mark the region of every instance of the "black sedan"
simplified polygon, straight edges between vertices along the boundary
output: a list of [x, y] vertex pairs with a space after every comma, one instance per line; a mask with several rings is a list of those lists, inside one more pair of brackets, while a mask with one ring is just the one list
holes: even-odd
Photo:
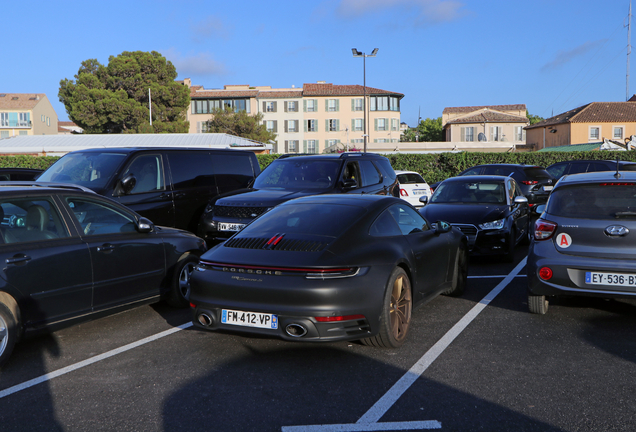
[[455, 177], [443, 181], [423, 208], [418, 211], [428, 220], [446, 220], [467, 235], [469, 248], [473, 254], [490, 255], [502, 255], [506, 261], [512, 261], [515, 246], [522, 241], [530, 241], [528, 200], [524, 197], [518, 184], [512, 177], [478, 175]]
[[203, 240], [185, 231], [155, 226], [149, 221], [121, 205], [81, 187], [69, 185], [57, 187], [34, 183], [30, 186], [3, 181], [0, 185], [0, 257], [3, 267], [0, 277], [0, 365], [8, 359], [17, 340], [23, 335], [56, 328], [117, 311], [124, 307], [152, 302], [165, 298], [171, 306], [188, 306], [190, 274], [199, 257], [206, 249]]
[[540, 314], [547, 313], [550, 296], [593, 296], [607, 298], [636, 298], [636, 251], [635, 247], [636, 222], [636, 172], [622, 171], [617, 175], [613, 172], [596, 172], [563, 176], [558, 182], [539, 220], [535, 223], [534, 234], [527, 261], [528, 289], [528, 303], [530, 312]]
[[412, 308], [430, 300], [439, 294], [459, 295], [464, 291], [467, 275], [467, 249], [465, 236], [442, 221], [432, 226], [409, 204], [398, 198], [373, 195], [322, 195], [301, 198], [283, 203], [259, 218], [231, 238], [204, 254], [191, 279], [191, 303], [194, 325], [211, 330], [222, 329], [276, 336], [289, 340], [312, 341], [361, 340], [367, 345], [398, 348], [405, 340], [411, 321]]

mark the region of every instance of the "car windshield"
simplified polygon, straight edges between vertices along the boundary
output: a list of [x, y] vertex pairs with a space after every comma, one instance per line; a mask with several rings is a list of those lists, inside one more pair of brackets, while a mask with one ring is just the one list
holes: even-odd
[[401, 184], [412, 184], [425, 183], [425, 182], [421, 175], [420, 175], [416, 173], [407, 173], [403, 174], [398, 174], [397, 179], [398, 177], [398, 182]]
[[262, 237], [264, 233], [269, 234], [281, 233], [290, 234], [317, 235], [323, 236], [338, 237], [350, 226], [359, 220], [366, 210], [357, 206], [342, 204], [306, 203], [302, 204], [288, 204], [276, 207], [253, 222], [242, 230], [239, 237]]
[[90, 152], [81, 152], [77, 153], [70, 153], [64, 156], [43, 173], [37, 181], [46, 182], [71, 183], [88, 187], [92, 189], [103, 188], [126, 157], [124, 153], [116, 153], [106, 152], [102, 153]]
[[449, 181], [440, 184], [431, 198], [430, 203], [483, 203], [506, 204], [506, 199], [504, 183], [501, 181]]
[[339, 161], [305, 160], [300, 160], [293, 158], [273, 161], [257, 178], [254, 184], [254, 188], [259, 189], [300, 190], [310, 189], [318, 191], [332, 188], [336, 182], [340, 165]]
[[629, 182], [606, 182], [608, 183], [577, 185], [559, 188], [555, 189], [549, 199], [546, 210], [550, 215], [590, 219], [611, 219], [636, 218], [636, 184]]

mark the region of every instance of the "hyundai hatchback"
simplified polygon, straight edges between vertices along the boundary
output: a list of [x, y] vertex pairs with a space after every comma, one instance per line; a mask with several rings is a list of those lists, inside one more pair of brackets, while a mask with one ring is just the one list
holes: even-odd
[[636, 297], [636, 172], [593, 172], [562, 177], [555, 187], [541, 216], [535, 223], [534, 234], [527, 261], [528, 283], [528, 301], [530, 313], [546, 314], [551, 296], [593, 296], [606, 298], [621, 297]]

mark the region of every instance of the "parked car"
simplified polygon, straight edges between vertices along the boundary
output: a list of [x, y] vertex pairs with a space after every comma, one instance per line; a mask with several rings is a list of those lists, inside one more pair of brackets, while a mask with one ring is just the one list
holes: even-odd
[[400, 197], [405, 200], [415, 207], [419, 207], [423, 205], [419, 199], [423, 196], [432, 197], [431, 189], [428, 184], [419, 173], [412, 171], [396, 171], [397, 178], [400, 185]]
[[188, 305], [190, 275], [201, 254], [206, 250], [203, 240], [185, 231], [157, 226], [120, 204], [79, 186], [51, 187], [35, 184], [31, 186], [15, 186], [10, 182], [1, 182], [0, 187], [0, 259], [4, 267], [0, 277], [0, 364], [4, 363], [11, 353], [14, 345], [23, 335], [53, 329], [118, 311], [125, 307], [158, 301], [163, 297], [170, 305], [183, 307]]
[[196, 233], [198, 224], [204, 209], [210, 200], [220, 194], [247, 187], [261, 171], [255, 153], [250, 151], [184, 148], [147, 148], [125, 148], [91, 149], [67, 153], [38, 178], [38, 182], [71, 183], [86, 187], [102, 195], [112, 198], [159, 225], [175, 227]]
[[399, 186], [396, 175], [387, 158], [373, 153], [343, 153], [341, 154], [298, 156], [284, 155], [271, 163], [254, 182], [251, 188], [232, 192], [218, 197], [210, 202], [204, 213], [199, 226], [198, 234], [211, 244], [225, 240], [251, 222], [257, 217], [279, 204], [294, 198], [312, 195], [341, 193], [354, 194], [373, 194], [399, 196]]
[[0, 181], [32, 181], [36, 179], [44, 170], [39, 169], [23, 168], [0, 168]]
[[548, 309], [550, 297], [565, 296], [591, 296], [607, 298], [636, 298], [636, 250], [633, 245], [636, 234], [636, 172], [626, 171], [617, 175], [613, 172], [597, 172], [565, 176], [557, 184], [540, 218], [535, 224], [533, 240], [531, 244], [527, 262], [528, 288], [528, 302], [530, 313], [545, 314]]
[[192, 293], [190, 298], [194, 325], [205, 330], [223, 329], [274, 336], [289, 340], [310, 341], [361, 340], [368, 345], [384, 347], [398, 347], [404, 342], [410, 325], [412, 309], [442, 293], [458, 296], [464, 291], [467, 275], [467, 252], [465, 235], [442, 221], [432, 226], [411, 206], [399, 198], [373, 195], [320, 195], [300, 198], [283, 203], [259, 218], [228, 240], [205, 253], [192, 278]]
[[555, 179], [559, 179], [564, 175], [583, 173], [587, 172], [610, 171], [616, 171], [617, 167], [621, 171], [636, 171], [636, 162], [618, 161], [618, 166], [616, 160], [570, 160], [555, 163], [547, 167], [546, 169]]
[[428, 220], [445, 220], [468, 236], [468, 246], [471, 253], [483, 255], [500, 255], [507, 261], [512, 261], [514, 257], [514, 248], [522, 241], [528, 241], [530, 236], [528, 199], [524, 197], [518, 184], [512, 177], [488, 176], [464, 176], [447, 179], [440, 184], [429, 201], [424, 198], [425, 206], [418, 211]]
[[460, 176], [475, 175], [487, 175], [510, 176], [515, 179], [523, 194], [528, 200], [529, 204], [533, 205], [546, 202], [553, 187], [556, 182], [553, 176], [542, 167], [533, 165], [517, 164], [486, 164], [476, 166], [463, 171], [459, 174]]

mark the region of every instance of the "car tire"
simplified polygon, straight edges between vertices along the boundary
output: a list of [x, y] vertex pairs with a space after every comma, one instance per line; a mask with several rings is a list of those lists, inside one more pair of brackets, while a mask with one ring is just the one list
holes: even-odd
[[512, 263], [514, 260], [514, 252], [516, 244], [516, 232], [513, 227], [513, 229], [511, 229], [510, 236], [507, 243], [508, 248], [506, 252], [503, 256], [503, 261], [507, 263]]
[[182, 308], [189, 305], [190, 285], [190, 277], [199, 259], [196, 255], [190, 254], [186, 254], [177, 262], [171, 283], [171, 287], [166, 300], [169, 305], [176, 308]]
[[444, 295], [457, 297], [463, 294], [467, 283], [468, 269], [468, 252], [465, 244], [461, 243], [458, 249], [453, 276], [452, 287], [442, 293]]
[[4, 302], [0, 301], [0, 368], [7, 360], [12, 352], [17, 339], [18, 329], [16, 318], [9, 307]]
[[386, 348], [398, 348], [403, 344], [406, 338], [411, 321], [412, 307], [412, 297], [411, 284], [408, 276], [402, 267], [396, 267], [392, 273], [386, 288], [380, 321], [380, 326], [379, 333], [375, 336], [361, 340], [365, 345]]
[[534, 314], [538, 314], [542, 315], [546, 314], [548, 309], [549, 303], [545, 296], [541, 295], [537, 296], [533, 295], [528, 295], [528, 303], [529, 311]]

